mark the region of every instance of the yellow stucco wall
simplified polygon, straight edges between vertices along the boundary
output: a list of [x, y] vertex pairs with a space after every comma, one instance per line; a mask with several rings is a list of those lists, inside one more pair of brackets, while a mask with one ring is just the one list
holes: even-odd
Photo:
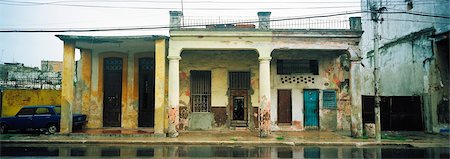
[[3, 91], [2, 102], [2, 112], [1, 117], [8, 116], [14, 116], [23, 106], [36, 105], [60, 105], [61, 101], [61, 91], [59, 90], [5, 90]]
[[228, 72], [233, 71], [249, 71], [251, 74], [251, 89], [249, 93], [251, 97], [251, 103], [254, 107], [258, 105], [258, 86], [257, 88], [258, 82], [258, 54], [254, 51], [241, 51], [235, 50], [231, 51], [184, 51], [181, 56], [182, 58], [180, 62], [180, 106], [185, 107], [190, 107], [190, 70], [206, 70], [211, 71], [211, 107], [226, 107], [228, 104]]

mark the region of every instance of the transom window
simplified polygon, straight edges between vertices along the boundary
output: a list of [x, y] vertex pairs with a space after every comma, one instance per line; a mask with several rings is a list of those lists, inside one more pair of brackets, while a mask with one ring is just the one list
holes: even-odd
[[319, 74], [318, 61], [316, 60], [311, 60], [297, 59], [295, 60], [277, 60], [277, 74], [282, 75], [301, 74], [310, 74], [317, 75]]

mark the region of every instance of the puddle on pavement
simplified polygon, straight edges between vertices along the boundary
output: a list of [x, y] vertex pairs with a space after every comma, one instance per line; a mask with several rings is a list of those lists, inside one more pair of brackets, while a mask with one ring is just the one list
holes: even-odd
[[267, 147], [261, 146], [210, 146], [206, 145], [200, 146], [165, 146], [125, 144], [116, 144], [112, 145], [106, 144], [18, 144], [7, 144], [1, 143], [0, 156], [9, 157], [72, 157], [105, 158], [115, 157], [128, 158], [153, 157], [157, 158], [166, 157], [170, 158], [177, 157], [183, 158], [186, 157], [192, 158], [203, 157], [208, 158], [212, 157], [265, 158], [381, 158], [404, 158], [450, 158], [449, 148], [423, 148], [401, 147], [347, 147], [339, 146], [333, 147], [329, 146], [323, 147], [303, 146], [271, 146]]

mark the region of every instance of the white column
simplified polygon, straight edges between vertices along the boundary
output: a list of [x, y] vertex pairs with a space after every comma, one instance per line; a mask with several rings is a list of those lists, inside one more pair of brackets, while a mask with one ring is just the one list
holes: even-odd
[[179, 56], [168, 56], [169, 62], [169, 80], [168, 84], [169, 90], [168, 94], [169, 100], [169, 115], [168, 113], [169, 119], [169, 130], [168, 128], [169, 137], [177, 137], [178, 135], [177, 129], [179, 124], [179, 60], [182, 58]]
[[271, 130], [271, 126], [270, 109], [271, 109], [270, 102], [271, 97], [270, 94], [270, 62], [271, 58], [270, 56], [268, 57], [260, 57], [259, 60], [259, 103], [260, 101], [259, 107], [260, 137], [266, 137], [270, 134]]

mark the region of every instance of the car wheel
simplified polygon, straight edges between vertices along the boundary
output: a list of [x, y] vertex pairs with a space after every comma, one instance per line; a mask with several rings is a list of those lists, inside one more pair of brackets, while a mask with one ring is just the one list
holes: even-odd
[[57, 132], [58, 130], [58, 128], [56, 124], [49, 124], [47, 128], [48, 133], [53, 134]]
[[3, 134], [7, 133], [8, 129], [7, 131], [7, 126], [4, 124], [0, 124], [0, 133]]

